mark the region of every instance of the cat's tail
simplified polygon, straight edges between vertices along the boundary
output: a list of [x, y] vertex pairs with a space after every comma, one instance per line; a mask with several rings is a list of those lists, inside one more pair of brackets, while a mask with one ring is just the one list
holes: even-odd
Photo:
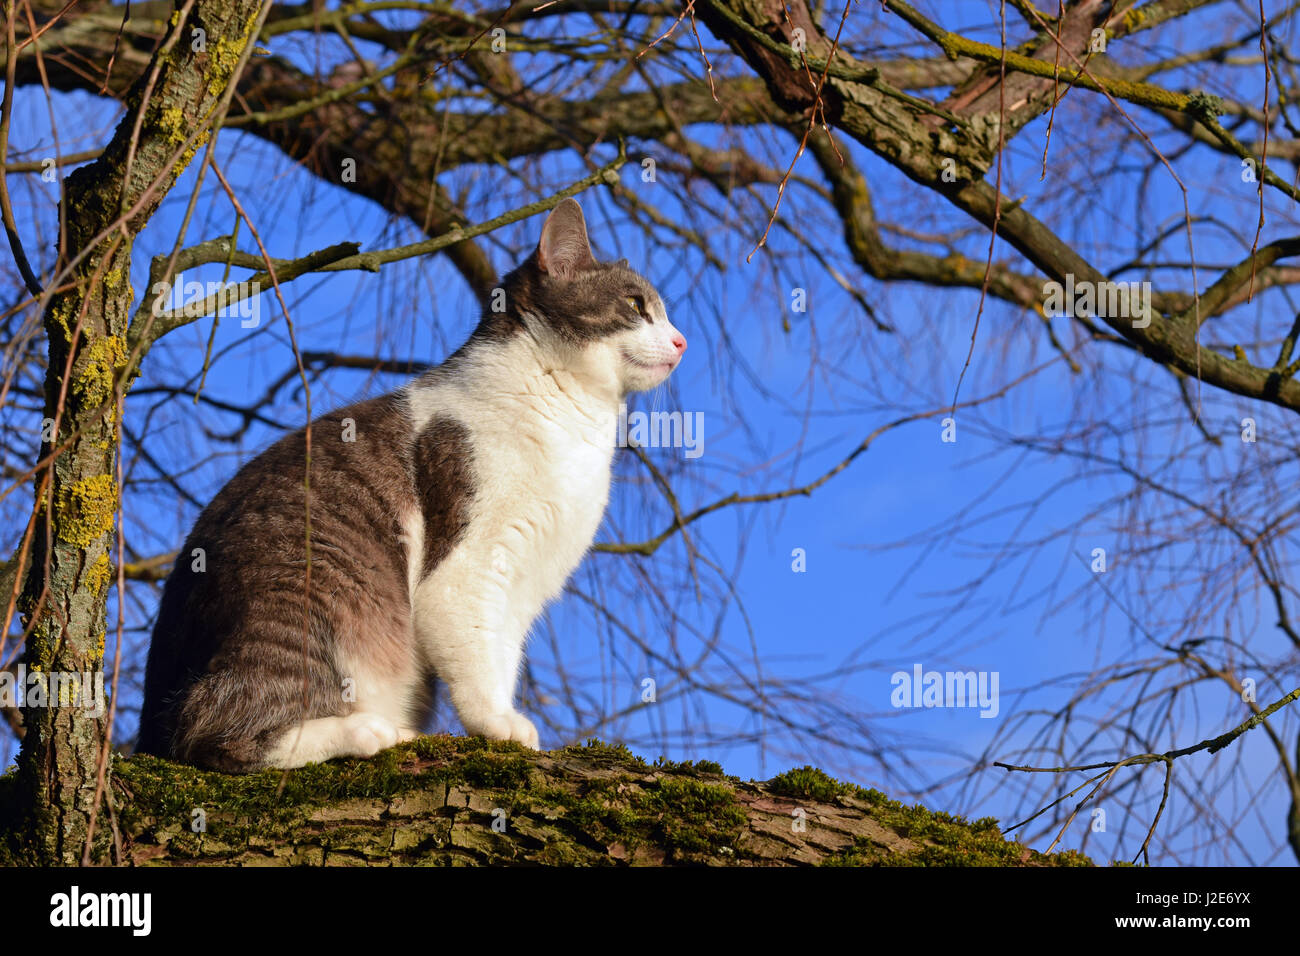
[[190, 687], [176, 711], [176, 720], [168, 748], [173, 759], [210, 769], [231, 773], [246, 773], [269, 767], [272, 749], [290, 728], [304, 721], [340, 715], [347, 709], [338, 692], [340, 682], [327, 676], [332, 667], [292, 667], [270, 678], [263, 660], [261, 668], [238, 661], [203, 674]]

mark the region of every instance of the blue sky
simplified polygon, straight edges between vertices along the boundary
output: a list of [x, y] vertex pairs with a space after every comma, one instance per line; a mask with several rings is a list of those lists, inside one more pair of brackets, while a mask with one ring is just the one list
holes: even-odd
[[[697, 599], [687, 548], [678, 536], [650, 560], [594, 553], [573, 578], [575, 591], [600, 597], [655, 653], [641, 653], [574, 593], [553, 609], [534, 640], [533, 666], [551, 675], [554, 647], [584, 679], [592, 711], [631, 713], [600, 732], [649, 756], [716, 760], [739, 777], [765, 777], [804, 762], [929, 806], [1013, 822], [1067, 789], [1040, 783], [1028, 798], [1005, 771], [976, 764], [1015, 756], [1031, 730], [1021, 716], [1062, 705], [1080, 676], [1116, 662], [1150, 659], [1178, 621], [1197, 610], [1193, 571], [1207, 559], [1188, 542], [1149, 558], [1122, 550], [1133, 520], [1174, 521], [1157, 508], [1127, 514], [1103, 504], [1132, 485], [1123, 475], [1024, 447], [1097, 422], [1069, 446], [1173, 460], [1162, 475], [1203, 495], [1202, 470], [1225, 481], [1250, 469], [1257, 448], [1233, 441], [1206, 451], [1166, 372], [1110, 346], [1089, 345], [1077, 353], [1084, 370], [1073, 375], [1047, 343], [1039, 318], [988, 300], [960, 400], [985, 396], [1037, 366], [1042, 370], [996, 402], [957, 414], [957, 442], [941, 442], [940, 415], [887, 431], [845, 471], [807, 498], [724, 509], [691, 526], [702, 578]], [[688, 509], [725, 497], [804, 485], [841, 460], [872, 431], [903, 414], [935, 411], [951, 401], [969, 349], [979, 294], [874, 282], [848, 260], [835, 221], [807, 190], [791, 189], [782, 208], [897, 330], [880, 333], [836, 281], [779, 229], [751, 263], [756, 219], [712, 224], [708, 247], [728, 268], [719, 275], [661, 231], [651, 245], [602, 194], [582, 196], [598, 257], [626, 257], [658, 285], [691, 349], [668, 387], [636, 399], [633, 407], [703, 413], [704, 455], [688, 461], [679, 449], [650, 449]], [[1046, 123], [1031, 124], [1004, 154], [1004, 189], [1106, 269], [1127, 260], [1140, 240], [1183, 216], [1183, 195], [1163, 166], [1141, 179], [1151, 154], [1117, 139], [1122, 117], [1101, 124], [1068, 99], [1055, 120], [1047, 179], [1038, 180]], [[128, 403], [129, 469], [139, 484], [126, 509], [126, 540], [143, 556], [174, 550], [198, 511], [154, 479], [137, 441], [201, 503], [278, 431], [254, 422], [236, 442], [211, 440], [239, 424], [229, 413], [181, 397], [150, 411], [160, 387], [195, 386], [212, 323], [204, 318], [156, 346]], [[307, 277], [284, 287], [300, 348], [438, 362], [466, 337], [478, 317], [473, 295], [447, 263], [437, 258], [401, 262], [381, 272]], [[254, 137], [223, 132], [216, 155], [273, 255], [288, 257], [350, 239], [371, 250], [420, 239], [412, 227], [304, 172]], [[1207, 848], [1214, 826], [1183, 834], [1173, 824], [1189, 800], [1176, 792], [1161, 838], [1174, 857], [1215, 862], [1293, 862], [1273, 852], [1286, 806], [1267, 743], [1255, 732], [1238, 745], [1242, 771], [1213, 804], [1227, 818], [1245, 812], [1234, 841]], [[1197, 232], [1201, 286], [1250, 247], [1253, 188], [1240, 183], [1234, 161], [1199, 150], [1175, 161], [1194, 215], [1216, 215], [1237, 230]], [[260, 328], [221, 321], [203, 394], [237, 406], [250, 402], [293, 365], [284, 322], [272, 297], [263, 296]], [[770, 719], [759, 722], [715, 692], [740, 680], [797, 681], [849, 668], [809, 686], [810, 703], [779, 710], [796, 725], [819, 717], [815, 703], [837, 702], [858, 721], [850, 736], [816, 743]], [[972, 709], [897, 710], [890, 705], [892, 673], [926, 669], [998, 672], [1002, 706], [993, 720]], [[860, 147], [840, 141], [867, 174], [882, 219], [941, 235], [969, 225]], [[667, 511], [643, 471], [625, 456], [601, 541], [638, 540], [663, 528]], [[1185, 746], [1240, 722], [1244, 705], [1216, 689], [1188, 691], [1154, 734], [1162, 748]], [[1107, 832], [1091, 834], [1085, 850], [1101, 861], [1135, 852], [1160, 796], [1160, 771], [1147, 768], [1133, 814], [1106, 797]], [[80, 94], [55, 94], [64, 152], [99, 143], [117, 115], [115, 105]], [[144, 291], [150, 256], [171, 248], [194, 182], [197, 162], [187, 171], [137, 246], [132, 283]], [[1294, 442], [1286, 415], [1207, 388], [1201, 394], [1206, 427], [1231, 438], [1242, 415], [1255, 415], [1264, 433]], [[717, 195], [687, 190], [669, 174], [643, 183], [636, 143], [621, 181], [661, 210], [685, 220]], [[474, 169], [446, 176], [478, 221], [532, 198], [527, 190]], [[405, 377], [340, 369], [312, 382], [314, 412], [398, 387]], [[1282, 646], [1264, 597], [1245, 582], [1231, 616], [1236, 639], [1276, 656]], [[42, 97], [18, 91], [12, 148], [42, 156], [50, 134]], [[52, 187], [35, 181], [16, 194], [30, 248], [50, 244]], [[209, 174], [187, 242], [229, 233], [235, 214]], [[540, 217], [503, 229], [485, 244], [500, 273], [536, 241]], [[1232, 317], [1234, 331], [1274, 327], [1295, 309], [1274, 291]], [[524, 179], [545, 194], [584, 174], [570, 156], [530, 166]], [[995, 43], [996, 6], [929, 4], [955, 27], [966, 18]], [[1171, 50], [1241, 27], [1200, 18], [1159, 36]], [[1075, 730], [1065, 759], [1107, 760], [1134, 752], [1114, 736], [1087, 745]], [[734, 133], [757, 156], [788, 164], [794, 143]], [[302, 424], [302, 395], [286, 386], [271, 407], [286, 425]], [[134, 587], [127, 624], [144, 628], [154, 607], [148, 588]], [[1294, 213], [1271, 198], [1265, 240], [1292, 230]], [[1199, 754], [1178, 763], [1179, 778], [1201, 779], [1219, 758]], [[703, 663], [672, 674], [656, 653], [694, 661], [712, 638], [717, 643]], [[1093, 547], [1108, 549], [1107, 594], [1087, 566]], [[1126, 706], [1126, 684], [1094, 700], [1094, 716]], [[958, 242], [967, 256], [983, 258], [988, 235], [977, 230]], [[1123, 275], [1186, 287], [1186, 270]], [[982, 574], [987, 577], [963, 607], [953, 607], [952, 591]], [[1001, 542], [1046, 538], [1024, 554], [995, 556]], [[659, 702], [638, 707], [645, 677], [657, 680]], [[1272, 723], [1293, 742], [1300, 723], [1292, 712]], [[1092, 806], [1072, 825], [1066, 846], [1079, 846]], [[1106, 192], [1066, 194], [1096, 174]], [[791, 312], [793, 289], [807, 289], [809, 311]], [[1027, 268], [1014, 251], [999, 243], [994, 257]], [[9, 528], [24, 504], [11, 498], [2, 514]], [[143, 633], [127, 633], [130, 653], [142, 653]], [[794, 549], [806, 552], [806, 571], [791, 570]], [[1175, 260], [1187, 252], [1175, 236], [1165, 251]], [[1054, 320], [1057, 335], [1073, 342], [1067, 320]], [[853, 16], [880, 19], [874, 3]], [[694, 130], [704, 141], [734, 135]], [[186, 275], [218, 279], [219, 268]], [[808, 156], [796, 171], [816, 175]], [[1261, 687], [1261, 703], [1281, 695]]]

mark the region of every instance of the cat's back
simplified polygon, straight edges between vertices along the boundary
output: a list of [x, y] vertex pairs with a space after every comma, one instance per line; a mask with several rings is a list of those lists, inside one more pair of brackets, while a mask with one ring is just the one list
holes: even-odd
[[[333, 660], [338, 640], [388, 628], [397, 642], [408, 618], [407, 557], [399, 517], [411, 509], [415, 498], [410, 459], [411, 421], [405, 397], [396, 393], [352, 404], [313, 421], [309, 438], [306, 428], [287, 434], [242, 467], [201, 513], [179, 554], [166, 586], [150, 648], [139, 747], [148, 752], [162, 752], [172, 724], [168, 711], [178, 691], [204, 674], [255, 652], [259, 674], [272, 676], [280, 663], [289, 673], [307, 658], [323, 669]], [[310, 555], [311, 622], [307, 628], [305, 585]], [[405, 646], [392, 646], [388, 653], [405, 656]], [[249, 633], [258, 635], [257, 647], [247, 647]], [[386, 654], [382, 640], [374, 651]]]
[[[246, 560], [265, 566], [282, 560], [289, 541], [303, 542], [290, 553], [305, 555], [309, 490], [313, 556], [316, 549], [328, 554], [344, 539], [351, 539], [356, 533], [391, 526], [394, 509], [407, 504], [413, 494], [410, 464], [411, 424], [404, 397], [397, 392], [356, 403], [315, 419], [309, 433], [305, 427], [286, 435], [244, 465], [201, 513], [187, 542], [188, 547], [207, 547], [233, 559], [243, 553]], [[312, 464], [309, 484], [307, 469], [309, 457]], [[368, 552], [366, 558], [379, 558], [380, 554]], [[258, 542], [274, 543], [274, 547], [259, 546]]]

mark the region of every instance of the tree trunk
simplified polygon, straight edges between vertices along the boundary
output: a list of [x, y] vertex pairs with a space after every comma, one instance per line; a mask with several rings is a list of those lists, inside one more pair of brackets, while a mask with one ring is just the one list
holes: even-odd
[[[271, 771], [241, 777], [199, 771], [149, 757], [120, 759], [114, 775], [115, 860], [127, 865], [939, 865], [1058, 866], [1090, 863], [1074, 851], [1046, 856], [1003, 838], [994, 819], [973, 822], [897, 803], [872, 790], [842, 783], [809, 766], [761, 783], [743, 783], [709, 762], [648, 764], [624, 749], [595, 742], [544, 754], [472, 738], [423, 737], [366, 760], [342, 760], [284, 773]], [[0, 836], [8, 824], [0, 808]]]
[[[188, 21], [177, 21], [149, 71], [127, 98], [128, 109], [101, 158], [67, 177], [60, 223], [64, 244], [58, 285], [45, 307], [44, 322], [49, 348], [45, 409], [47, 424], [41, 459], [58, 450], [53, 466], [36, 474], [36, 520], [23, 600], [27, 639], [25, 661], [29, 672], [102, 675], [114, 521], [119, 492], [113, 468], [119, 438], [115, 398], [130, 382], [126, 332], [135, 297], [130, 282], [131, 244], [208, 134], [204, 132], [247, 43], [260, 6], [253, 0], [198, 0]], [[89, 828], [104, 730], [103, 719], [56, 699], [45, 705], [31, 700], [23, 712], [26, 729], [19, 760], [23, 796], [42, 862], [76, 863], [81, 859]]]

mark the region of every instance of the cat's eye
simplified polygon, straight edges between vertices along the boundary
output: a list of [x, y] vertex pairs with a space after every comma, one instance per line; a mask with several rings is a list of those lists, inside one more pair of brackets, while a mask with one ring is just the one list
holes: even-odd
[[625, 297], [625, 301], [639, 314], [645, 315], [645, 310], [644, 299], [639, 296], [630, 295]]

